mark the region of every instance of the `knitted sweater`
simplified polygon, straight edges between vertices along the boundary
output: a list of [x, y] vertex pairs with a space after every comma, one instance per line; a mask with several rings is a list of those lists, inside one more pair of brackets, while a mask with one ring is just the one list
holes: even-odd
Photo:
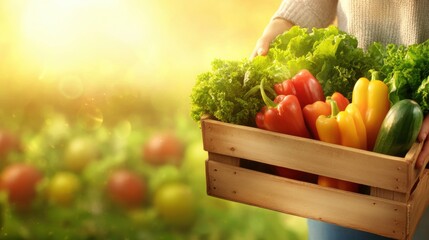
[[284, 18], [299, 26], [309, 28], [318, 27], [325, 27], [334, 22], [336, 17], [339, 29], [349, 33], [357, 37], [360, 47], [366, 48], [372, 42], [377, 41], [385, 44], [390, 43], [408, 45], [422, 42], [429, 38], [429, 0], [284, 0], [272, 18]]

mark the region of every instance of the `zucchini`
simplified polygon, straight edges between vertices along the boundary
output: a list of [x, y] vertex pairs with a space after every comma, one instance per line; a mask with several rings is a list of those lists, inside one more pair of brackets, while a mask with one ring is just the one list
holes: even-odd
[[380, 127], [380, 128], [373, 151], [394, 156], [404, 157], [408, 151], [415, 142], [419, 133], [423, 119], [423, 113], [418, 103], [410, 99], [404, 99], [395, 103], [389, 110]]

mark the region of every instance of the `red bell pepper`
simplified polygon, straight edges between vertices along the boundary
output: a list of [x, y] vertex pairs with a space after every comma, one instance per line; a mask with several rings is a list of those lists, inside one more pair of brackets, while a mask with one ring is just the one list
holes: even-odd
[[[297, 97], [294, 95], [278, 95], [273, 102], [265, 93], [262, 79], [260, 87], [262, 97], [266, 105], [257, 113], [255, 121], [258, 127], [259, 128], [282, 133], [308, 138], [310, 135], [305, 125], [300, 104]], [[318, 179], [316, 175], [296, 170], [282, 167], [275, 166], [274, 170], [277, 175], [297, 180], [316, 183]]]
[[323, 89], [319, 81], [307, 70], [303, 69], [290, 79], [285, 80], [281, 83], [275, 84], [274, 89], [278, 95], [287, 95], [292, 93], [290, 92], [295, 92], [296, 97], [297, 96], [300, 103], [301, 107], [305, 107], [306, 105], [311, 104], [317, 101], [325, 101], [325, 97], [324, 94]]
[[301, 107], [297, 97], [294, 95], [280, 95], [276, 96], [275, 100], [273, 101], [266, 95], [263, 84], [264, 84], [264, 80], [262, 80], [260, 86], [262, 98], [266, 105], [261, 110], [256, 116], [255, 120], [258, 127], [264, 129], [271, 131], [297, 136], [309, 138], [310, 136], [305, 124], [303, 116]]
[[265, 126], [265, 113], [267, 109], [267, 106], [263, 106], [263, 108], [256, 114], [256, 118], [255, 119], [256, 125], [258, 128], [267, 130]]
[[296, 95], [296, 90], [294, 86], [293, 82], [291, 79], [287, 79], [283, 81], [274, 85], [274, 91], [275, 91], [277, 95]]

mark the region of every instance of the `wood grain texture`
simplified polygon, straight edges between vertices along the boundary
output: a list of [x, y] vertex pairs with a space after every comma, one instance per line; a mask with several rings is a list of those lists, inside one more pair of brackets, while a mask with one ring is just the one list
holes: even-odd
[[[365, 231], [396, 239], [411, 239], [418, 223], [429, 202], [429, 169], [415, 169], [416, 159], [422, 147], [421, 143], [415, 143], [405, 157], [397, 157], [326, 143], [319, 141], [281, 134], [250, 127], [234, 125], [209, 119], [202, 119], [203, 146], [208, 153], [206, 164], [207, 195], [216, 197], [298, 216], [336, 224], [342, 226]], [[259, 170], [259, 166], [279, 166], [359, 183], [370, 187], [370, 194], [354, 193], [321, 186], [314, 184], [276, 176], [272, 172]], [[252, 163], [251, 167], [245, 167], [242, 163]]]
[[279, 166], [349, 181], [402, 193], [409, 193], [416, 180], [421, 174], [421, 170], [414, 168], [415, 161], [419, 145], [413, 146], [412, 151], [404, 158], [396, 157], [327, 143], [319, 141], [271, 132], [255, 128], [230, 124], [212, 120], [202, 120], [204, 150], [211, 152], [256, 161], [272, 165]]

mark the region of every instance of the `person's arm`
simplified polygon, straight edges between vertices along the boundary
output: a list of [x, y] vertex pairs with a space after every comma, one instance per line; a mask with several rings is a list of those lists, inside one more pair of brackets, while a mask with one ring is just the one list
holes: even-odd
[[421, 129], [418, 136], [418, 141], [423, 142], [424, 142], [423, 145], [422, 149], [417, 159], [416, 166], [418, 168], [424, 167], [423, 166], [424, 162], [427, 157], [429, 157], [429, 142], [427, 138], [427, 137], [429, 133], [429, 115], [428, 115], [424, 118], [423, 123]]
[[285, 19], [281, 18], [275, 18], [267, 25], [262, 34], [262, 36], [258, 39], [255, 47], [251, 55], [251, 59], [257, 56], [263, 56], [267, 54], [270, 44], [276, 37], [291, 28], [294, 24], [291, 22]]

